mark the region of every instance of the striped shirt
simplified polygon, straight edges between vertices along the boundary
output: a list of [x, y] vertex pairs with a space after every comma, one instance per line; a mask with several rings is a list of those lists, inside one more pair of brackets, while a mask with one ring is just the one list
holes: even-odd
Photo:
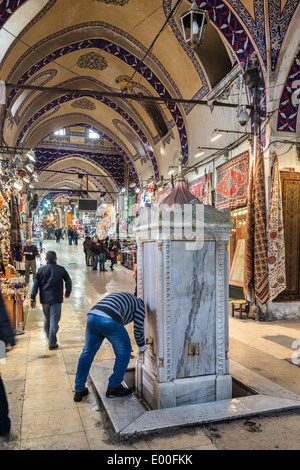
[[130, 293], [124, 292], [119, 292], [115, 293], [112, 293], [106, 296], [102, 299], [90, 310], [89, 314], [97, 314], [101, 315], [101, 311], [116, 321], [125, 325], [133, 321], [134, 323], [134, 336], [137, 344], [140, 348], [145, 345], [144, 332], [145, 309], [143, 300]]

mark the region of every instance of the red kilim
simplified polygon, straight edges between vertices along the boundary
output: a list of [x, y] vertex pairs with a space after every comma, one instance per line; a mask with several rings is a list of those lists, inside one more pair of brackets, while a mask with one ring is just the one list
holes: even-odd
[[246, 151], [217, 167], [216, 201], [215, 205], [217, 209], [224, 210], [229, 208], [233, 209], [246, 205], [247, 197], [247, 188], [249, 168], [249, 152]]
[[194, 182], [189, 185], [189, 190], [199, 201], [205, 205], [212, 205], [211, 181], [211, 173], [209, 173], [202, 176]]

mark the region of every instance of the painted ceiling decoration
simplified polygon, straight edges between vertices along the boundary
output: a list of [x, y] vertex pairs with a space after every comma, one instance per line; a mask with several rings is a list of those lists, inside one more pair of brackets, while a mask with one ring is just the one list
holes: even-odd
[[44, 148], [38, 147], [36, 151], [36, 156], [37, 160], [36, 165], [36, 169], [39, 171], [46, 169], [56, 161], [78, 156], [82, 159], [98, 165], [101, 170], [105, 170], [115, 181], [119, 188], [121, 188], [124, 174], [124, 159], [120, 156], [113, 154], [103, 154], [99, 155], [94, 153], [74, 151], [70, 150], [51, 148]]
[[130, 0], [94, 0], [96, 1], [104, 3], [109, 4], [120, 6], [123, 6], [129, 3]]
[[[39, 61], [26, 72], [18, 81], [19, 84], [23, 84], [33, 75], [46, 65], [60, 57], [72, 52], [83, 49], [92, 48], [97, 48], [102, 49], [120, 59], [131, 66], [135, 71], [139, 65], [139, 59], [123, 48], [104, 39], [95, 38], [74, 43], [56, 50]], [[183, 117], [176, 103], [167, 105], [170, 111], [178, 128], [180, 138], [183, 157], [183, 163], [186, 164], [188, 160], [188, 148], [187, 137]], [[163, 85], [156, 75], [144, 63], [143, 66], [138, 68], [138, 73], [143, 76], [159, 95], [167, 98], [171, 98], [170, 94]], [[156, 178], [159, 178], [157, 164], [154, 162], [154, 173]], [[8, 101], [8, 106], [16, 93], [16, 90], [10, 94]], [[154, 160], [154, 155], [150, 156], [152, 161]]]
[[[93, 130], [95, 132], [101, 132], [104, 138], [110, 142], [113, 146], [116, 151], [121, 155], [122, 155], [124, 159], [127, 163], [134, 182], [138, 184], [139, 180], [133, 164], [129, 156], [131, 155], [129, 149], [125, 148], [123, 143], [115, 136], [111, 136], [109, 129], [102, 124], [96, 123], [92, 126], [77, 120], [85, 116], [77, 113], [76, 116], [75, 114], [76, 120], [73, 125]], [[36, 147], [36, 149], [39, 152], [42, 146], [43, 142]], [[68, 119], [74, 117], [74, 115], [64, 115]], [[93, 148], [93, 155], [96, 153], [95, 148]], [[107, 167], [108, 172], [110, 172], [110, 166]], [[49, 133], [45, 138], [49, 137], [50, 135]]]
[[81, 99], [76, 100], [70, 105], [74, 108], [85, 109], [90, 111], [94, 111], [96, 109], [96, 105], [90, 100], [86, 98], [83, 98]]
[[98, 54], [94, 52], [90, 52], [92, 53], [88, 53], [81, 56], [80, 57], [77, 62], [77, 66], [81, 68], [86, 68], [98, 70], [104, 70], [108, 66], [105, 58], [99, 54]]
[[[283, 91], [281, 96], [279, 109], [278, 116], [277, 129], [280, 131], [292, 132], [296, 132], [297, 119], [298, 113], [299, 104], [293, 102], [290, 98], [293, 93], [300, 84], [300, 48], [289, 71]], [[292, 86], [295, 84], [295, 87]]]
[[2, 26], [7, 20], [17, 9], [17, 8], [27, 1], [25, 0], [1, 0], [0, 5], [0, 26]]
[[[38, 157], [36, 167], [44, 179], [43, 170], [54, 167], [57, 163], [80, 169], [80, 163], [95, 166], [110, 178], [93, 182], [96, 188], [120, 188], [124, 182], [124, 166], [128, 165], [131, 179], [137, 183], [144, 179], [144, 171], [150, 171], [157, 182], [166, 173], [167, 161], [172, 164], [181, 153], [184, 167], [192, 163], [192, 154], [197, 142], [207, 139], [208, 130], [221, 115], [228, 127], [238, 125], [234, 112], [222, 108], [199, 106], [191, 100], [204, 100], [215, 86], [199, 51], [192, 51], [184, 41], [180, 23], [180, 14], [189, 8], [193, 0], [182, 0], [154, 47], [149, 50], [149, 46], [165, 20], [174, 8], [175, 0], [154, 0], [145, 4], [145, 0], [77, 0], [71, 15], [65, 17], [64, 6], [71, 4], [70, 0], [0, 0], [0, 32], [7, 22], [6, 37], [11, 32], [1, 55], [0, 78], [8, 84], [39, 87], [34, 90], [7, 87], [6, 107], [2, 111], [0, 125], [5, 143], [25, 147], [33, 143]], [[299, 0], [197, 0], [198, 7], [207, 12], [211, 27], [222, 43], [230, 67], [240, 67], [243, 72], [252, 67], [259, 70], [259, 103], [261, 123], [265, 123], [267, 117], [274, 112], [274, 128], [294, 136], [299, 128], [298, 116], [299, 100], [290, 99], [300, 85], [300, 59], [299, 40], [292, 38], [300, 11]], [[57, 148], [44, 140], [53, 130], [79, 125], [102, 133], [113, 146], [112, 152], [92, 151], [93, 141], [89, 142], [90, 151], [70, 144]], [[124, 75], [130, 77], [131, 85], [129, 93], [162, 101], [135, 101], [121, 95], [116, 78]], [[225, 103], [237, 103], [230, 89], [220, 98]], [[251, 90], [247, 96], [248, 104], [253, 104], [254, 96]], [[118, 89], [120, 96], [107, 96]], [[49, 177], [47, 181], [54, 184], [55, 178]], [[61, 183], [69, 186], [70, 181], [65, 180]], [[176, 103], [175, 98], [187, 101]], [[56, 17], [58, 10], [63, 14]], [[273, 93], [274, 85], [279, 88]]]
[[[105, 97], [100, 98], [96, 95], [93, 99], [97, 99], [108, 106], [113, 109], [123, 117], [126, 121], [130, 123], [131, 127], [134, 129], [148, 149], [150, 158], [153, 165], [154, 175], [158, 180], [158, 168], [153, 151], [145, 136], [130, 116], [121, 108], [109, 99]], [[60, 97], [45, 106], [37, 113], [31, 118], [23, 128], [18, 138], [17, 143], [18, 147], [21, 143], [25, 133], [34, 122], [36, 120], [46, 112], [63, 103], [76, 99], [79, 94], [68, 94]]]

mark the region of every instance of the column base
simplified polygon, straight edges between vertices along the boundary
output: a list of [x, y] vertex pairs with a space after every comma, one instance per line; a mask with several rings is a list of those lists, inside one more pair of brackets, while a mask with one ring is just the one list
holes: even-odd
[[232, 379], [229, 374], [223, 375], [212, 375], [192, 377], [180, 379], [175, 379], [169, 382], [158, 382], [156, 376], [144, 367], [140, 363], [135, 373], [137, 374], [136, 386], [137, 394], [140, 399], [143, 399], [150, 409], [155, 409], [172, 408], [185, 405], [199, 404], [232, 398]]

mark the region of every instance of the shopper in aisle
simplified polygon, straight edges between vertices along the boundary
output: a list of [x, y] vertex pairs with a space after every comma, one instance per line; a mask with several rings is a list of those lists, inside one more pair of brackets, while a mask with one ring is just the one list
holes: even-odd
[[39, 289], [40, 297], [40, 302], [42, 305], [45, 319], [44, 324], [44, 328], [49, 341], [49, 350], [55, 349], [58, 347], [57, 340], [57, 332], [59, 328], [59, 323], [61, 316], [61, 305], [63, 301], [64, 285], [65, 282], [65, 299], [70, 296], [72, 289], [72, 282], [70, 276], [63, 266], [57, 265], [57, 254], [53, 251], [48, 251], [46, 257], [47, 265], [39, 269], [37, 273], [31, 293], [31, 307], [36, 308], [36, 296]]
[[112, 240], [109, 245], [108, 252], [109, 250], [109, 255], [111, 262], [110, 269], [113, 270], [114, 270], [113, 266], [117, 263], [117, 260], [118, 248], [116, 240]]
[[88, 266], [92, 266], [93, 264], [93, 258], [91, 250], [91, 246], [92, 242], [90, 237], [88, 236], [86, 236], [85, 240], [83, 243], [83, 249], [84, 249], [86, 265]]
[[100, 245], [99, 241], [97, 237], [95, 237], [92, 242], [91, 245], [91, 250], [93, 257], [93, 270], [97, 270], [98, 264], [100, 261]]
[[95, 305], [88, 314], [85, 339], [85, 344], [79, 359], [75, 381], [75, 390], [74, 401], [78, 402], [82, 400], [89, 392], [86, 386], [86, 381], [95, 355], [105, 338], [112, 344], [114, 352], [116, 356], [112, 375], [110, 376], [106, 393], [107, 398], [126, 396], [132, 393], [130, 389], [122, 386], [123, 379], [128, 366], [132, 349], [130, 338], [124, 325], [134, 321], [134, 336], [139, 349], [139, 353], [143, 354], [146, 348], [145, 344], [144, 331], [145, 308], [142, 300], [127, 292], [116, 292], [106, 296]]
[[100, 254], [99, 258], [100, 266], [100, 271], [107, 271], [105, 267], [105, 263], [107, 258], [109, 257], [109, 253], [107, 247], [107, 240], [101, 240], [100, 245]]
[[30, 273], [30, 269], [32, 270], [33, 278], [34, 281], [36, 274], [36, 257], [39, 256], [38, 248], [34, 245], [30, 239], [28, 239], [24, 248], [23, 254], [25, 257], [25, 281], [27, 285], [29, 282]]
[[69, 245], [72, 245], [73, 241], [73, 237], [74, 235], [73, 230], [69, 225], [68, 230], [68, 235]]
[[[0, 293], [0, 359], [4, 359], [3, 353], [5, 353], [5, 349], [8, 344], [12, 348], [15, 344], [14, 333], [7, 315], [4, 303], [1, 292]], [[10, 432], [11, 422], [9, 416], [9, 411], [5, 388], [0, 374], [0, 436], [6, 435]]]
[[62, 238], [62, 230], [61, 228], [57, 228], [56, 227], [55, 232], [56, 243], [60, 243], [60, 239]]

